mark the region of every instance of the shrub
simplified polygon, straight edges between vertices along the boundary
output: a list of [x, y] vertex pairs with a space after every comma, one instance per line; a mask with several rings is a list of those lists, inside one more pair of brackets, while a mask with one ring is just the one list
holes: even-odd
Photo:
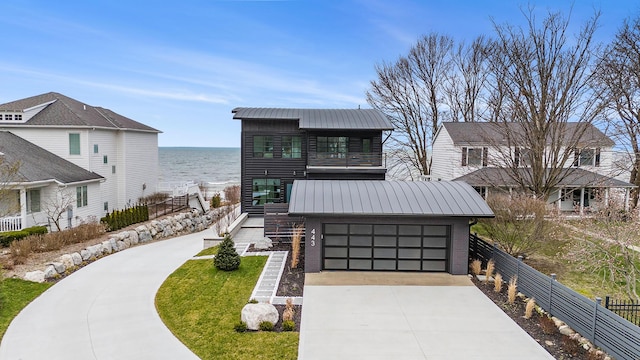
[[525, 319], [529, 319], [531, 318], [533, 314], [533, 310], [535, 309], [536, 304], [534, 299], [532, 298], [527, 301], [525, 309], [525, 313], [524, 317]]
[[470, 267], [471, 274], [477, 277], [481, 272], [481, 266], [482, 264], [480, 260], [476, 259], [471, 262]]
[[235, 204], [240, 202], [241, 195], [240, 186], [238, 185], [232, 185], [234, 186], [229, 186], [225, 187], [224, 192], [226, 201], [230, 204]]
[[295, 312], [293, 302], [291, 298], [287, 298], [286, 301], [285, 309], [283, 312], [283, 321], [289, 321], [293, 320]]
[[234, 329], [236, 332], [240, 332], [240, 333], [248, 331], [247, 330], [247, 325], [245, 322], [239, 321], [241, 322], [237, 323], [234, 325]]
[[169, 196], [167, 193], [157, 192], [151, 194], [147, 196], [141, 197], [138, 200], [139, 203], [146, 204], [154, 204], [162, 202], [169, 198]]
[[100, 219], [100, 222], [104, 224], [107, 231], [115, 231], [130, 225], [149, 220], [148, 207], [145, 205], [136, 205], [135, 207], [118, 210], [114, 209], [111, 213]]
[[488, 283], [490, 278], [493, 276], [493, 273], [495, 269], [495, 261], [494, 263], [493, 259], [490, 259], [487, 264], [486, 272], [485, 283]]
[[496, 273], [495, 277], [494, 278], [494, 291], [499, 293], [501, 291], [503, 283], [503, 281], [502, 277], [500, 273]]
[[19, 240], [29, 236], [29, 232], [22, 230], [18, 230], [20, 231], [12, 231], [0, 233], [0, 245], [4, 247], [10, 246], [11, 243], [17, 240]]
[[517, 292], [517, 276], [513, 275], [511, 278], [508, 285], [508, 300], [509, 304], [514, 304], [516, 298]]
[[252, 298], [252, 300], [251, 298], [248, 302], [248, 304], [255, 304], [259, 303], [258, 300]]
[[218, 208], [222, 205], [222, 201], [220, 193], [215, 193], [212, 197], [210, 201], [210, 204], [212, 208]]
[[285, 331], [294, 331], [295, 329], [295, 322], [292, 320], [284, 320], [282, 323], [282, 330]]
[[292, 241], [292, 253], [291, 268], [297, 268], [299, 260], [301, 239], [303, 234], [304, 228], [300, 225], [295, 225], [293, 230]]
[[272, 322], [268, 321], [261, 321], [259, 325], [259, 329], [262, 331], [273, 331], [274, 327], [274, 325]]
[[556, 326], [553, 320], [548, 316], [541, 316], [539, 319], [539, 323], [542, 330], [545, 334], [552, 334], [556, 332], [557, 330]]
[[220, 245], [220, 247], [218, 252], [214, 259], [214, 266], [218, 269], [225, 271], [232, 271], [238, 269], [240, 265], [241, 260], [239, 255], [234, 247], [234, 243], [230, 235], [226, 235]]

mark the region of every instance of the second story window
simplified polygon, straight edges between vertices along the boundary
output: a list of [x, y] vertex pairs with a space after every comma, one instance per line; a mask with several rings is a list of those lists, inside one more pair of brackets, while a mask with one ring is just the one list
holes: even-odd
[[475, 166], [479, 167], [481, 166], [486, 167], [488, 162], [488, 148], [486, 147], [478, 148], [474, 148], [462, 147], [462, 157], [461, 166]]
[[80, 134], [78, 133], [70, 133], [69, 136], [69, 154], [72, 155], [79, 155], [81, 154], [80, 149]]
[[596, 166], [596, 167], [600, 166], [600, 148], [585, 148], [581, 149], [574, 149], [574, 158], [573, 165], [574, 167], [589, 166]]
[[318, 155], [323, 156], [329, 158], [346, 158], [348, 149], [348, 137], [335, 137], [317, 136], [317, 151]]
[[531, 153], [530, 149], [524, 148], [520, 148], [516, 147], [515, 150], [515, 157], [514, 161], [516, 167], [531, 167]]
[[371, 138], [363, 138], [362, 141], [362, 152], [365, 153], [371, 153], [372, 151], [372, 150], [371, 146], [372, 142]]
[[253, 157], [260, 158], [273, 158], [273, 136], [259, 136], [257, 135], [253, 137]]
[[282, 158], [301, 158], [302, 146], [301, 136], [282, 136]]

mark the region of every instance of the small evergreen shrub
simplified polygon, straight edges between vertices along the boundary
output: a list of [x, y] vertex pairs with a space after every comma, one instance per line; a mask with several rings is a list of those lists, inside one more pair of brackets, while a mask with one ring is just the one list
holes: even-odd
[[240, 333], [248, 331], [247, 330], [247, 324], [244, 322], [240, 321], [234, 325], [234, 329], [235, 331]]
[[282, 330], [285, 331], [294, 331], [295, 329], [295, 322], [292, 320], [286, 320], [282, 322]]
[[148, 206], [146, 204], [143, 204], [121, 210], [115, 210], [100, 219], [100, 222], [103, 223], [108, 231], [115, 231], [136, 223], [143, 222], [149, 220]]
[[259, 325], [259, 329], [262, 331], [273, 331], [274, 327], [274, 324], [269, 321], [261, 321]]
[[3, 247], [7, 247], [13, 242], [24, 238], [30, 235], [29, 234], [28, 232], [24, 230], [19, 230], [21, 231], [12, 231], [0, 233], [0, 245]]
[[220, 193], [215, 193], [212, 197], [210, 201], [210, 204], [212, 208], [218, 208], [222, 205], [222, 201]]
[[234, 243], [230, 235], [226, 235], [220, 245], [220, 247], [218, 252], [214, 259], [214, 265], [217, 269], [225, 271], [232, 271], [238, 269], [240, 265], [241, 260], [239, 255], [236, 251], [234, 247]]

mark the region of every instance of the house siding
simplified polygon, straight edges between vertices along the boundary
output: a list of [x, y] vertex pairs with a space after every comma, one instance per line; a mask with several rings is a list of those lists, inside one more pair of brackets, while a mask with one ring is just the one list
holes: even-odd
[[[121, 132], [119, 136], [118, 142], [121, 146], [118, 150], [116, 169], [116, 173], [118, 180], [118, 208], [134, 205], [140, 197], [153, 193], [157, 187], [158, 171], [158, 145], [157, 134], [153, 133], [135, 132]], [[111, 168], [109, 165], [109, 172]]]
[[434, 141], [432, 149], [432, 166], [431, 170], [432, 178], [444, 180], [451, 180], [456, 177], [454, 171], [460, 165], [461, 151], [454, 146], [453, 141], [444, 127], [441, 127]]

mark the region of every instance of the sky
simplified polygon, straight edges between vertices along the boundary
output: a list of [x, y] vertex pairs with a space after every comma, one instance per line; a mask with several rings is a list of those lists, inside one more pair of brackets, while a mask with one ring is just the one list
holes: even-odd
[[48, 92], [57, 92], [93, 106], [101, 106], [160, 130], [158, 146], [240, 147], [240, 122], [232, 119], [232, 109], [239, 107], [344, 108], [368, 107], [365, 94], [375, 76], [375, 66], [404, 56], [419, 37], [434, 32], [452, 36], [457, 42], [471, 41], [479, 35], [493, 36], [493, 24], [523, 25], [524, 17], [520, 8], [532, 5], [540, 19], [549, 11], [571, 12], [571, 23], [575, 30], [598, 10], [602, 12], [596, 40], [605, 43], [610, 41], [625, 19], [640, 16], [640, 2], [624, 0], [546, 0], [515, 1], [501, 0], [334, 0], [247, 1], [185, 0], [167, 2], [146, 0], [115, 1], [111, 0], [76, 1], [24, 0], [1, 0], [0, 5], [0, 104]]

